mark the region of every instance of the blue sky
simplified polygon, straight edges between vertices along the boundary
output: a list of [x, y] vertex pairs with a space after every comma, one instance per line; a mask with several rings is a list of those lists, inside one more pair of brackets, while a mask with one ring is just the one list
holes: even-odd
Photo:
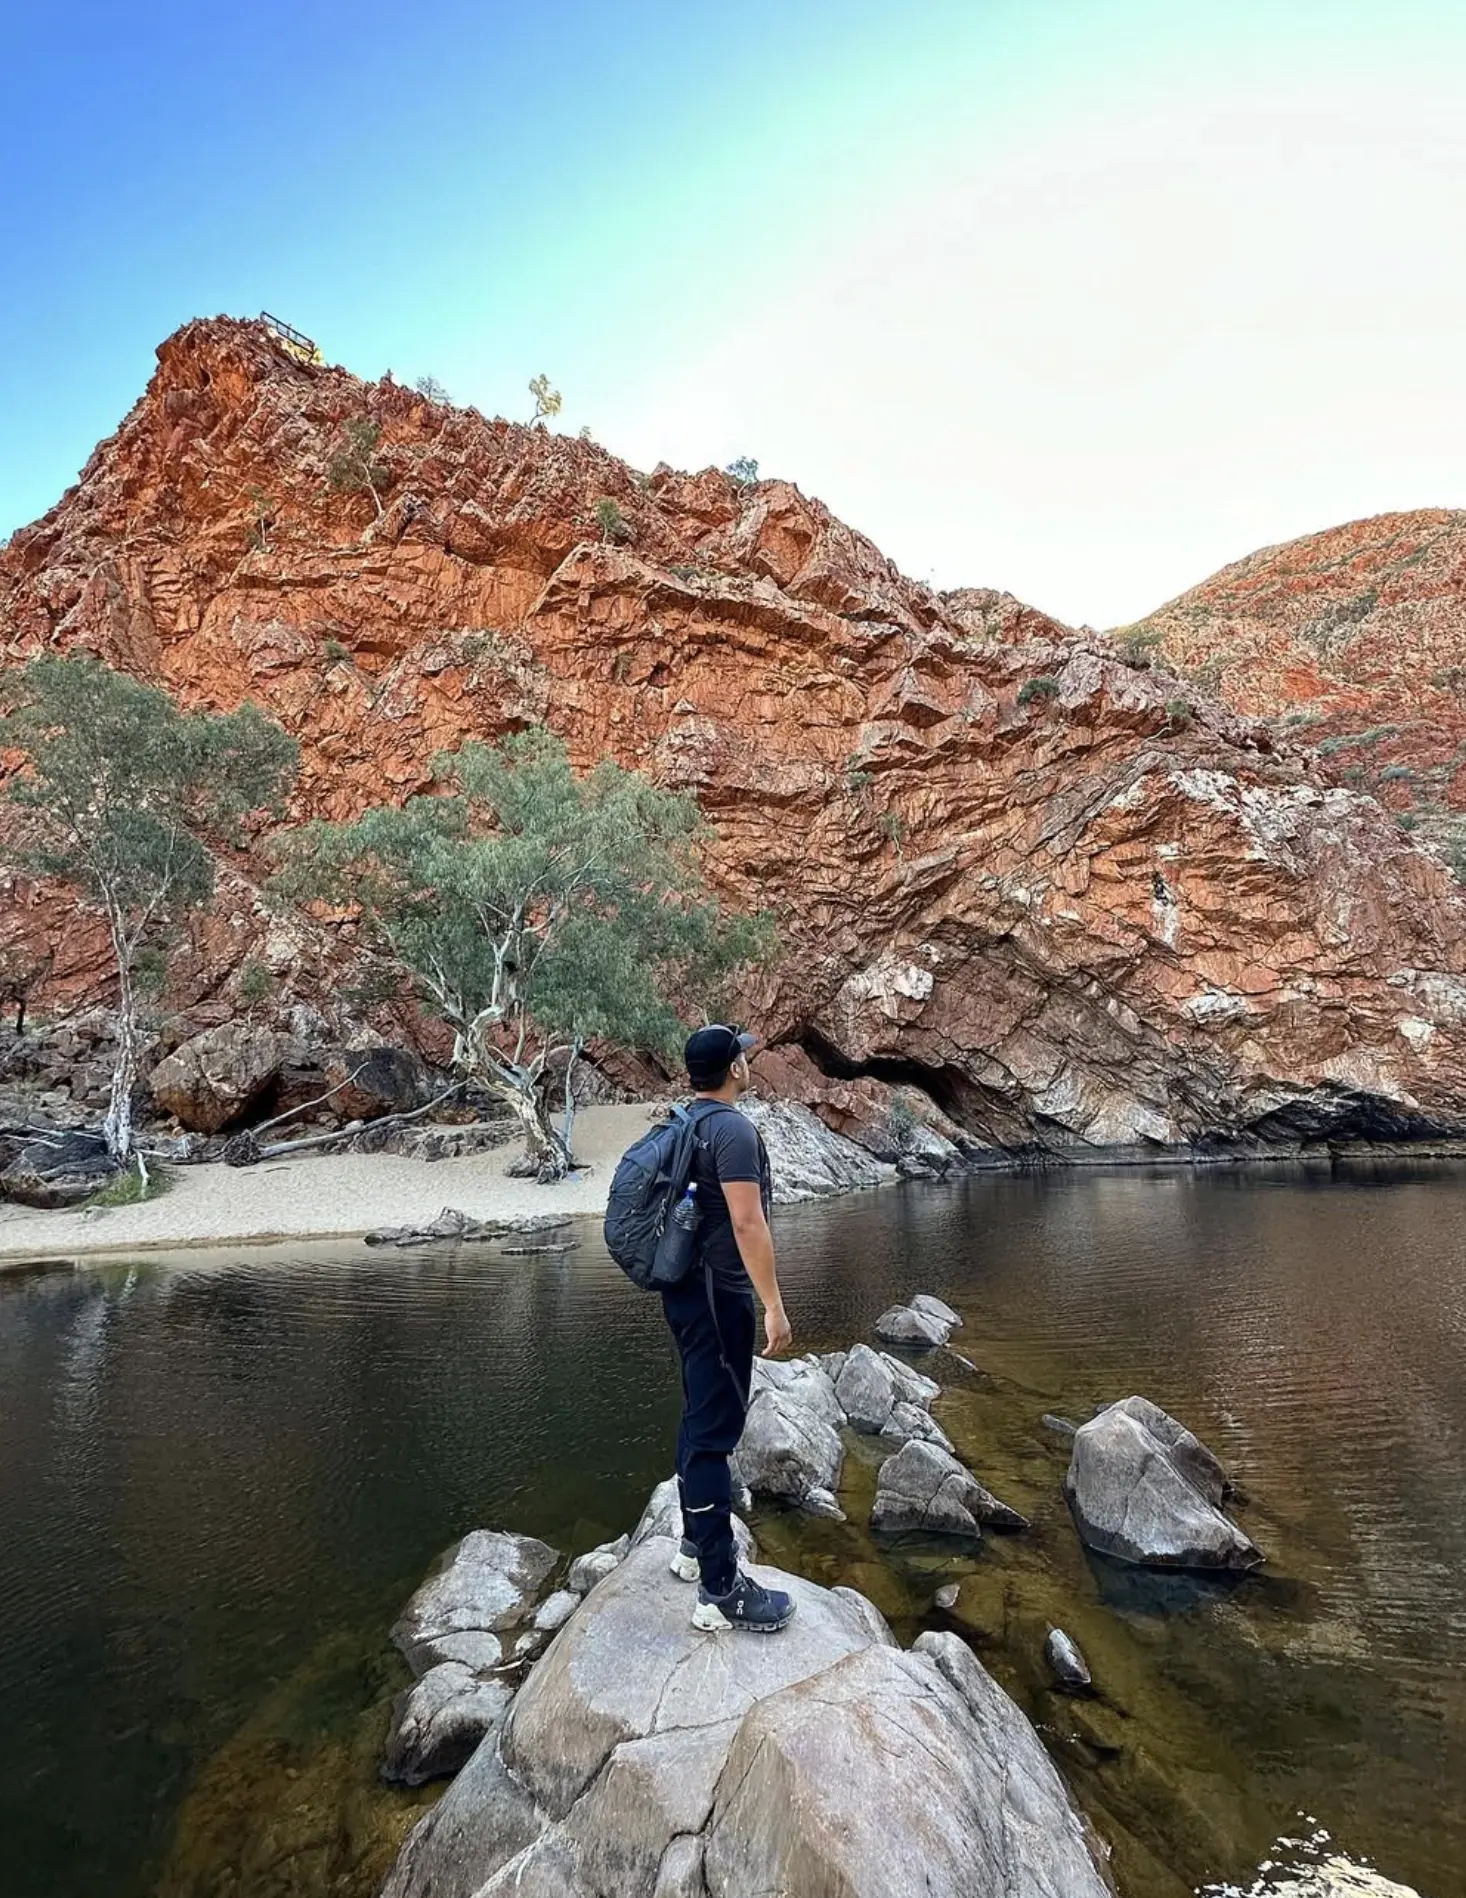
[[1466, 10], [1431, 1], [935, 0], [902, 6], [801, 0], [700, 4], [307, 4], [278, 9], [83, 2], [14, 19], [0, 76], [3, 254], [11, 268], [0, 316], [0, 534], [44, 511], [143, 389], [157, 342], [192, 315], [272, 309], [318, 337], [329, 357], [365, 375], [431, 373], [486, 412], [527, 413], [526, 380], [543, 369], [566, 394], [565, 416], [637, 463], [722, 461], [743, 452], [821, 496], [918, 575], [946, 584], [1001, 584], [1066, 617], [1105, 623], [1134, 616], [1252, 546], [1383, 507], [1466, 504], [1466, 400], [1458, 370], [1466, 290], [1459, 240], [1466, 187]]

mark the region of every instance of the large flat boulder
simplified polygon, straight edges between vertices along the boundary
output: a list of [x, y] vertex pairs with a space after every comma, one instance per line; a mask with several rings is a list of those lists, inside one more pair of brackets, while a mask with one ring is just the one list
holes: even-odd
[[1120, 1560], [1145, 1566], [1241, 1571], [1256, 1567], [1265, 1558], [1248, 1536], [1219, 1509], [1228, 1487], [1219, 1461], [1185, 1427], [1145, 1399], [1133, 1397], [1107, 1407], [1076, 1431], [1065, 1486], [1075, 1523], [1086, 1546]]
[[794, 1594], [799, 1612], [778, 1637], [701, 1636], [690, 1626], [688, 1593], [668, 1580], [669, 1540], [648, 1535], [585, 1600], [532, 1671], [500, 1733], [490, 1736], [406, 1843], [381, 1898], [769, 1898], [1107, 1898], [1082, 1825], [1031, 1727], [960, 1642], [902, 1653], [868, 1603], [771, 1570], [760, 1576]]

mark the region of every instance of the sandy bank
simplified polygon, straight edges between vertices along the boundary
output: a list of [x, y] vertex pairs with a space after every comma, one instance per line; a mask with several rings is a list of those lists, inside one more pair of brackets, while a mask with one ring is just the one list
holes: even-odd
[[239, 1169], [213, 1165], [177, 1169], [171, 1192], [137, 1206], [71, 1212], [47, 1212], [0, 1204], [0, 1265], [53, 1256], [291, 1238], [356, 1236], [380, 1226], [425, 1223], [449, 1205], [477, 1218], [508, 1218], [534, 1212], [597, 1213], [603, 1210], [611, 1174], [622, 1151], [648, 1123], [645, 1104], [583, 1109], [576, 1122], [576, 1153], [586, 1168], [556, 1187], [505, 1178], [504, 1169], [517, 1147], [433, 1163], [389, 1155], [310, 1156]]

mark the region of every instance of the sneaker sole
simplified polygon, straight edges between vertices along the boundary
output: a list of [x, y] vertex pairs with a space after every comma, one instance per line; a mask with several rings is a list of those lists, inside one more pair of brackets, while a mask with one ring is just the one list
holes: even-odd
[[794, 1617], [794, 1611], [777, 1621], [752, 1623], [730, 1621], [715, 1605], [699, 1603], [692, 1616], [692, 1626], [702, 1632], [736, 1632], [775, 1633], [787, 1627]]
[[679, 1580], [687, 1583], [698, 1582], [701, 1578], [700, 1561], [694, 1557], [688, 1557], [678, 1553], [672, 1559], [669, 1565], [670, 1573]]

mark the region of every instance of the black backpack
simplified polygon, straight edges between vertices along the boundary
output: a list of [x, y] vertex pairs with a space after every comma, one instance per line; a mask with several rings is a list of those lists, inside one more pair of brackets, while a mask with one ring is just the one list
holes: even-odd
[[699, 1140], [700, 1108], [722, 1109], [723, 1103], [698, 1101], [691, 1110], [675, 1105], [670, 1119], [653, 1127], [624, 1153], [612, 1179], [604, 1225], [605, 1244], [612, 1257], [638, 1288], [659, 1290], [664, 1278], [657, 1271], [659, 1247], [670, 1214], [688, 1184]]

